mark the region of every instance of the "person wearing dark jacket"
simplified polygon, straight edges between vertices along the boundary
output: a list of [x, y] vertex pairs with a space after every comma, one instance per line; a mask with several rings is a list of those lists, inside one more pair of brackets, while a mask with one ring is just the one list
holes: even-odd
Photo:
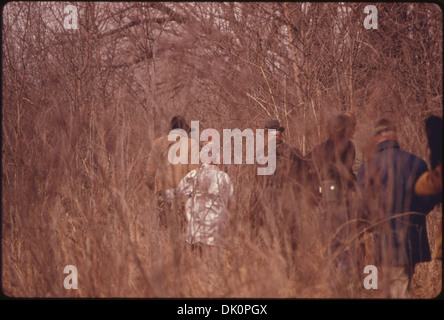
[[323, 231], [321, 238], [328, 246], [329, 250], [328, 255], [335, 266], [332, 270], [337, 270], [336, 274], [329, 279], [336, 279], [334, 286], [342, 286], [343, 277], [350, 276], [354, 260], [353, 253], [348, 244], [355, 234], [350, 221], [355, 218], [354, 201], [356, 197], [354, 193], [356, 180], [353, 171], [353, 165], [355, 161], [356, 150], [352, 140], [357, 124], [356, 119], [353, 114], [347, 112], [334, 114], [329, 120], [327, 124], [328, 139], [314, 148], [309, 156], [312, 160], [319, 178], [319, 191], [321, 199], [318, 208], [318, 212], [323, 222]]
[[279, 121], [275, 119], [265, 120], [264, 129], [264, 152], [269, 153], [268, 146], [273, 142], [275, 146], [276, 167], [275, 172], [271, 175], [255, 175], [253, 180], [254, 186], [250, 200], [250, 206], [249, 221], [254, 241], [261, 239], [264, 234], [271, 239], [278, 239], [281, 247], [281, 252], [285, 258], [289, 260], [293, 259], [297, 244], [298, 229], [299, 225], [297, 212], [298, 200], [309, 179], [308, 175], [313, 171], [310, 166], [310, 161], [304, 157], [298, 149], [287, 144], [283, 138], [284, 127], [281, 127]]
[[328, 139], [322, 143], [314, 147], [311, 154], [307, 156], [312, 159], [319, 174], [321, 182], [321, 187], [320, 191], [323, 197], [328, 197], [330, 200], [339, 201], [344, 197], [348, 189], [353, 189], [355, 182], [355, 177], [352, 170], [356, 155], [356, 148], [351, 140], [354, 134], [356, 127], [356, 118], [351, 113], [339, 113], [330, 118], [327, 125]]
[[414, 187], [417, 180], [428, 169], [425, 161], [417, 156], [401, 149], [397, 137], [397, 131], [395, 126], [390, 120], [382, 119], [376, 122], [374, 136], [376, 148], [375, 152], [371, 158], [360, 167], [358, 174], [358, 183], [365, 196], [365, 205], [361, 219], [367, 220], [369, 229], [373, 231], [375, 239], [375, 266], [381, 269], [382, 278], [381, 289], [388, 291], [388, 298], [406, 298], [410, 296], [408, 292], [415, 265], [421, 262], [430, 261], [431, 257], [427, 233], [426, 216], [433, 208], [433, 204], [415, 194]]

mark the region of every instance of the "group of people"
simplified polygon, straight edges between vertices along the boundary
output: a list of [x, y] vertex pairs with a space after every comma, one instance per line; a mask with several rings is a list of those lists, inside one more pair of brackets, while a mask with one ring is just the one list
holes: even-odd
[[[380, 119], [375, 123], [366, 161], [362, 164], [357, 172], [353, 170], [356, 159], [356, 149], [352, 140], [357, 128], [356, 116], [348, 112], [332, 115], [327, 125], [328, 140], [314, 147], [307, 156], [283, 141], [284, 129], [276, 118], [265, 121], [265, 152], [270, 141], [275, 139], [276, 167], [274, 174], [253, 177], [253, 193], [250, 201], [249, 224], [245, 226], [251, 231], [251, 235], [264, 239], [264, 230], [269, 233], [270, 239], [279, 234], [282, 248], [291, 248], [282, 252], [285, 258], [292, 259], [299, 243], [300, 222], [297, 209], [301, 199], [314, 207], [325, 223], [325, 232], [331, 249], [341, 271], [341, 263], [349, 258], [350, 240], [359, 239], [370, 231], [374, 244], [373, 264], [382, 269], [384, 285], [392, 298], [407, 298], [415, 264], [432, 260], [427, 230], [426, 216], [442, 199], [442, 118], [431, 115], [425, 122], [426, 135], [430, 152], [430, 171], [425, 160], [400, 148], [396, 125], [388, 119]], [[156, 194], [156, 209], [161, 229], [184, 230], [186, 241], [192, 250], [198, 249], [201, 256], [206, 252], [220, 256], [220, 248], [227, 246], [228, 211], [233, 195], [233, 185], [228, 174], [220, 169], [211, 156], [201, 157], [201, 164], [191, 164], [191, 157], [187, 164], [173, 164], [168, 161], [168, 150], [175, 141], [168, 141], [168, 135], [155, 140], [148, 159], [147, 184]], [[171, 121], [171, 130], [176, 130], [188, 138], [188, 149], [191, 145], [190, 127], [182, 116], [175, 116]], [[434, 251], [435, 258], [442, 259], [441, 232]], [[204, 144], [211, 143], [210, 138]]]

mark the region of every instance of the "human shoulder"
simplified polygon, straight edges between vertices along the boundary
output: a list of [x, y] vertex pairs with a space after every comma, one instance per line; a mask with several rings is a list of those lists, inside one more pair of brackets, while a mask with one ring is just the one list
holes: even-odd
[[159, 157], [161, 152], [162, 146], [164, 145], [164, 141], [165, 137], [163, 136], [155, 138], [151, 146], [151, 148], [149, 154], [149, 159], [151, 159], [151, 160]]
[[178, 187], [179, 189], [183, 188], [191, 183], [196, 177], [198, 173], [198, 169], [194, 169], [186, 174], [181, 180]]
[[404, 152], [410, 163], [414, 165], [416, 167], [427, 170], [427, 165], [426, 161], [417, 155], [407, 151], [401, 150], [401, 152]]
[[324, 142], [319, 144], [318, 144], [313, 147], [310, 155], [311, 155], [312, 158], [317, 158], [321, 156], [323, 152], [324, 148]]
[[198, 168], [194, 169], [188, 172], [185, 176], [185, 177], [190, 178], [195, 178], [199, 172], [199, 170], [201, 169]]
[[231, 181], [230, 176], [225, 172], [220, 170], [217, 172], [218, 176], [219, 177], [229, 182]]
[[334, 142], [330, 139], [328, 139], [317, 145], [313, 148], [313, 152], [318, 155], [322, 155], [332, 153], [334, 150], [335, 146]]
[[161, 145], [168, 141], [168, 135], [164, 135], [156, 138], [155, 139], [153, 143], [153, 146], [157, 146], [156, 147]]
[[218, 180], [218, 184], [221, 189], [226, 191], [227, 192], [227, 196], [231, 197], [234, 191], [234, 188], [230, 178], [228, 174], [223, 171], [219, 171], [217, 172]]
[[397, 149], [395, 156], [396, 162], [400, 163], [406, 170], [404, 174], [418, 177], [425, 172], [428, 171], [428, 167], [426, 161], [417, 155], [402, 149]]
[[288, 144], [284, 142], [282, 142], [276, 146], [276, 150], [278, 155], [283, 157], [291, 159], [298, 158], [302, 158], [302, 154], [299, 150], [298, 148], [291, 146]]
[[296, 157], [300, 159], [304, 159], [304, 157], [301, 151], [296, 147], [294, 147], [290, 146], [290, 150], [291, 150], [292, 157]]

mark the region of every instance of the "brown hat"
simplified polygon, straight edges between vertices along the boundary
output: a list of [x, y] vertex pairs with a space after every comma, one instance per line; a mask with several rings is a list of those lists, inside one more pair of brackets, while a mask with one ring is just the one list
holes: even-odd
[[375, 136], [381, 134], [381, 133], [390, 131], [395, 132], [397, 131], [396, 127], [392, 121], [384, 118], [382, 118], [375, 123], [374, 132]]
[[276, 119], [269, 119], [265, 121], [264, 129], [274, 129], [278, 131], [282, 132], [286, 129], [283, 127], [281, 127], [279, 121]]

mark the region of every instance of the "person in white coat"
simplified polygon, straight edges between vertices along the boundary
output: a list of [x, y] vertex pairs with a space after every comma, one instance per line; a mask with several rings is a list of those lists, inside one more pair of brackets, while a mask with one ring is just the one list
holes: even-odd
[[201, 257], [208, 253], [213, 252], [220, 258], [220, 248], [226, 247], [226, 230], [228, 222], [228, 208], [230, 200], [233, 195], [233, 186], [227, 173], [220, 170], [218, 165], [213, 163], [214, 155], [201, 154], [201, 158], [202, 164], [196, 169], [189, 172], [180, 182], [176, 191], [177, 196], [183, 199], [187, 199], [185, 205], [185, 213], [187, 222], [186, 229], [186, 242], [190, 244], [192, 250], [198, 249]]

